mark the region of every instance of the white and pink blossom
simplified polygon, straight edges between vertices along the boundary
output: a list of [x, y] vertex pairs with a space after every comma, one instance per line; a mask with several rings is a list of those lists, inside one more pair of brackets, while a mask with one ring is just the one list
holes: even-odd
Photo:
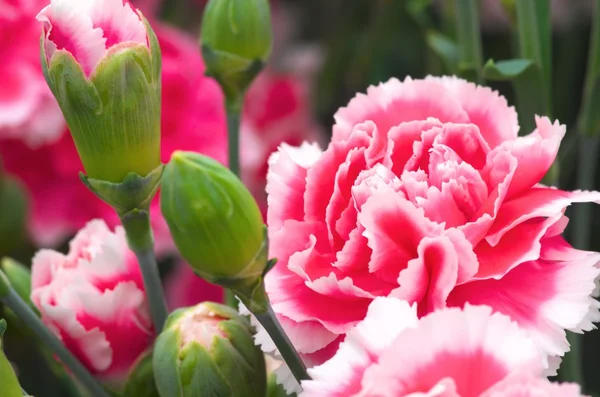
[[524, 330], [520, 329], [510, 318], [499, 313], [493, 313], [491, 307], [465, 305], [464, 309], [445, 308], [418, 319], [416, 306], [394, 298], [376, 298], [370, 305], [365, 319], [349, 331], [336, 354], [326, 363], [308, 370], [312, 380], [302, 382], [303, 390], [301, 397], [508, 397], [524, 396], [569, 397], [581, 396], [579, 386], [572, 384], [551, 384], [543, 375], [546, 357]]
[[370, 88], [336, 113], [331, 144], [324, 150], [311, 143], [296, 148], [285, 145], [271, 158], [267, 184], [270, 255], [279, 261], [264, 280], [274, 311], [308, 366], [318, 365], [331, 356], [348, 331], [365, 318], [370, 303], [378, 297], [395, 297], [416, 304], [418, 317], [449, 307], [462, 307], [466, 304], [485, 305], [517, 322], [556, 363], [569, 348], [564, 331], [584, 332], [599, 318], [598, 304], [592, 297], [600, 253], [576, 250], [561, 237], [568, 220], [564, 215], [565, 208], [574, 202], [600, 202], [600, 192], [568, 192], [539, 184], [555, 159], [566, 127], [545, 117], [536, 117], [537, 130], [520, 138], [516, 111], [495, 91], [452, 77], [422, 79], [392, 80]]
[[141, 274], [134, 253], [128, 249], [124, 231], [120, 226], [113, 233], [102, 220], [94, 220], [87, 224], [70, 243], [70, 249], [66, 255], [52, 250], [40, 250], [34, 258], [32, 268], [32, 301], [41, 313], [42, 320], [64, 344], [94, 375], [107, 384], [115, 388], [123, 386], [134, 363], [151, 345], [154, 336]]

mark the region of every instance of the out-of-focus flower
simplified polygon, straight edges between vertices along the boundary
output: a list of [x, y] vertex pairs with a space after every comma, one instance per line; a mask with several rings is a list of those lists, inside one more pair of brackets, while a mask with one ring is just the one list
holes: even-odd
[[145, 177], [160, 165], [160, 128], [161, 60], [160, 49], [155, 35], [147, 22], [122, 0], [95, 0], [82, 2], [77, 0], [53, 0], [38, 14], [37, 19], [43, 23], [43, 37], [41, 45], [42, 67], [47, 82], [60, 106], [67, 123], [88, 177], [92, 179], [120, 184], [130, 172]]
[[208, 282], [195, 274], [190, 266], [184, 262], [180, 262], [176, 266], [175, 270], [168, 277], [165, 282], [165, 293], [167, 302], [170, 309], [173, 310], [180, 308], [192, 306], [204, 301], [223, 302], [223, 288]]
[[48, 3], [44, 0], [0, 0], [0, 55], [3, 60], [0, 64], [0, 75], [5, 76], [0, 87], [0, 139], [15, 138], [23, 141], [32, 148], [54, 141], [64, 132], [65, 123], [59, 108], [47, 86], [40, 68], [39, 53], [39, 45], [40, 29], [39, 25], [35, 20], [35, 16], [43, 6]]
[[120, 389], [137, 358], [150, 347], [153, 340], [153, 332], [141, 275], [135, 255], [128, 249], [124, 231], [120, 226], [113, 233], [102, 220], [94, 220], [87, 224], [70, 243], [70, 249], [66, 255], [50, 250], [40, 250], [33, 259], [32, 272], [32, 301], [40, 312], [44, 323], [59, 337], [68, 349], [99, 379], [114, 389]]
[[333, 358], [321, 365], [309, 370], [312, 380], [301, 382], [304, 390], [300, 397], [391, 397], [398, 396], [505, 397], [523, 396], [574, 397], [582, 396], [577, 384], [552, 384], [542, 376], [545, 358], [527, 334], [506, 316], [492, 312], [490, 307], [466, 305], [464, 309], [442, 309], [418, 320], [415, 306], [410, 307], [407, 302], [392, 298], [377, 298], [369, 306], [366, 318], [350, 331]]
[[239, 397], [252, 396], [264, 396], [266, 389], [266, 371], [263, 353], [253, 342], [252, 329], [246, 319], [240, 316], [231, 308], [211, 302], [205, 302], [190, 308], [177, 310], [169, 316], [164, 330], [157, 338], [153, 354], [153, 363], [156, 385], [161, 397], [182, 396], [202, 396], [206, 395]]
[[569, 349], [564, 330], [579, 332], [590, 330], [599, 317], [597, 302], [591, 297], [600, 254], [573, 249], [560, 235], [569, 220], [562, 213], [573, 202], [600, 201], [600, 192], [567, 192], [538, 184], [554, 161], [566, 128], [545, 118], [537, 118], [537, 130], [524, 137], [518, 137], [517, 114], [498, 93], [456, 78], [443, 77], [400, 81], [393, 79], [356, 96], [347, 107], [336, 112], [332, 141], [325, 151], [307, 143], [297, 149], [284, 145], [271, 161], [267, 182], [270, 256], [278, 259], [277, 265], [266, 275], [265, 283], [273, 308], [291, 339], [310, 367], [328, 358], [345, 333], [365, 317], [370, 302], [378, 296], [394, 296], [416, 304], [419, 317], [448, 306], [461, 307], [466, 303], [486, 305], [516, 321], [548, 355], [561, 356]]
[[242, 178], [258, 202], [265, 215], [267, 199], [265, 189], [268, 166], [268, 158], [283, 143], [296, 146], [305, 141], [322, 143], [324, 141], [322, 131], [310, 115], [308, 83], [292, 74], [280, 73], [268, 69], [258, 77], [248, 92], [245, 103], [241, 129], [241, 146]]

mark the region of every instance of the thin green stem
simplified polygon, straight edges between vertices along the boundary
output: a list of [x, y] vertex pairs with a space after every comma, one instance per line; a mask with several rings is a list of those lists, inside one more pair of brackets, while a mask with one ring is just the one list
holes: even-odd
[[240, 110], [234, 106], [227, 106], [227, 115], [228, 137], [228, 162], [230, 170], [237, 176], [241, 178], [240, 171], [240, 155], [239, 151], [240, 139], [240, 130], [241, 114]]
[[482, 77], [483, 57], [480, 28], [478, 6], [478, 1], [474, 0], [456, 0], [457, 35], [460, 52], [459, 71], [462, 70], [468, 75], [466, 77], [477, 82], [482, 82]]
[[152, 319], [156, 333], [161, 333], [168, 314], [166, 302], [163, 291], [158, 267], [154, 253], [154, 246], [151, 229], [149, 221], [149, 213], [146, 211], [135, 210], [125, 215], [122, 219], [122, 223], [126, 233], [129, 247], [135, 254], [138, 260], [143, 279], [145, 290], [147, 295]]
[[[241, 179], [240, 168], [240, 135], [241, 113], [241, 104], [235, 101], [226, 101], [226, 111], [228, 131], [228, 159], [229, 169], [237, 176]], [[230, 289], [225, 289], [225, 303], [229, 306], [237, 309], [238, 305], [234, 294]]]
[[98, 397], [112, 397], [97, 381], [79, 361], [68, 351], [60, 340], [53, 334], [48, 329], [31, 309], [19, 296], [11, 287], [7, 295], [1, 300], [16, 313], [19, 317], [34, 333], [60, 360], [63, 364], [67, 366], [83, 386], [90, 392], [91, 396]]
[[550, 116], [551, 112], [551, 28], [550, 16], [549, 0], [517, 0], [516, 3], [520, 56], [523, 58], [532, 60], [540, 68], [543, 78], [544, 94], [544, 99], [546, 115]]
[[266, 312], [260, 313], [254, 313], [258, 320], [270, 336], [282, 357], [290, 369], [296, 380], [300, 383], [301, 381], [310, 379], [307, 373], [306, 368], [299, 355], [282, 328], [269, 302]]
[[600, 134], [600, 0], [595, 0], [595, 13], [592, 28], [585, 83], [584, 86], [584, 97], [578, 121], [578, 129], [580, 133], [590, 136]]

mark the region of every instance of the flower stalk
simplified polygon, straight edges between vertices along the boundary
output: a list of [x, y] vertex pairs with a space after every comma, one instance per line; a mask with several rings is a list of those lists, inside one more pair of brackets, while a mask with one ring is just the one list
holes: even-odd
[[269, 302], [266, 311], [253, 313], [255, 316], [270, 336], [282, 357], [294, 376], [299, 384], [301, 381], [310, 379], [305, 366], [296, 350], [281, 326]]
[[456, 0], [457, 33], [459, 48], [459, 73], [469, 80], [479, 84], [482, 80], [483, 55], [479, 22], [478, 1], [474, 0]]
[[140, 267], [149, 304], [151, 316], [155, 328], [155, 332], [160, 333], [168, 316], [168, 312], [166, 302], [163, 291], [159, 272], [154, 253], [154, 244], [150, 224], [148, 211], [135, 209], [121, 218], [122, 223], [125, 230], [129, 247], [135, 253]]

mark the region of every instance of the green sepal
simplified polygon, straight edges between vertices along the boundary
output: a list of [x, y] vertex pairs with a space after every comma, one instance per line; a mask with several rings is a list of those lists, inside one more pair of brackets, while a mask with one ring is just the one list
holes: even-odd
[[2, 347], [2, 337], [7, 327], [6, 321], [4, 319], [0, 319], [0, 394], [4, 397], [23, 397], [23, 393], [16, 375], [10, 363], [4, 354]]
[[500, 61], [496, 63], [492, 60], [488, 61], [485, 66], [483, 72], [485, 78], [491, 81], [508, 81], [512, 82], [517, 98], [519, 121], [521, 128], [521, 133], [527, 134], [535, 129], [535, 115], [539, 115], [546, 114], [546, 107], [543, 82], [543, 76], [542, 72], [536, 63], [528, 59], [514, 59], [512, 60]]
[[181, 381], [185, 397], [209, 396], [214, 397], [233, 397], [232, 389], [228, 381], [220, 371], [209, 352], [203, 347], [197, 343], [192, 342], [183, 349], [180, 356], [181, 360], [180, 367]]
[[266, 63], [258, 59], [251, 60], [242, 58], [234, 54], [228, 53], [221, 51], [215, 50], [206, 45], [202, 45], [201, 49], [203, 57], [207, 66], [210, 65], [207, 69], [206, 75], [217, 80], [224, 92], [228, 104], [238, 104], [241, 108], [242, 99], [245, 93], [258, 74], [264, 69]]
[[26, 224], [27, 212], [29, 200], [25, 189], [19, 181], [15, 178], [6, 174], [0, 175], [0, 207], [2, 214], [0, 217], [0, 255], [8, 254], [24, 242], [26, 234]]
[[152, 360], [152, 352], [147, 352], [138, 359], [130, 373], [125, 387], [125, 391], [124, 395], [127, 396], [160, 397], [158, 393], [154, 379], [153, 365]]
[[1, 258], [0, 267], [9, 281], [12, 287], [19, 296], [37, 313], [37, 308], [32, 304], [30, 299], [31, 293], [31, 272], [29, 268], [11, 258]]
[[155, 342], [153, 356], [152, 360], [153, 366], [154, 377], [158, 393], [162, 397], [184, 397], [183, 388], [180, 377], [179, 364], [179, 355], [180, 339], [177, 331], [166, 328], [157, 338]]
[[129, 173], [121, 183], [116, 183], [90, 178], [80, 172], [80, 178], [85, 185], [98, 197], [105, 202], [113, 207], [120, 217], [124, 216], [129, 212], [135, 209], [148, 210], [151, 202], [159, 188], [164, 168], [165, 167], [161, 164], [144, 177], [134, 173]]
[[218, 326], [226, 335], [228, 339], [218, 338], [214, 341], [211, 352], [217, 365], [220, 369], [221, 373], [225, 374], [230, 384], [237, 385], [233, 390], [232, 397], [243, 397], [264, 396], [266, 389], [266, 368], [264, 355], [259, 347], [255, 345], [251, 327], [246, 319], [236, 319], [238, 320], [224, 321]]

